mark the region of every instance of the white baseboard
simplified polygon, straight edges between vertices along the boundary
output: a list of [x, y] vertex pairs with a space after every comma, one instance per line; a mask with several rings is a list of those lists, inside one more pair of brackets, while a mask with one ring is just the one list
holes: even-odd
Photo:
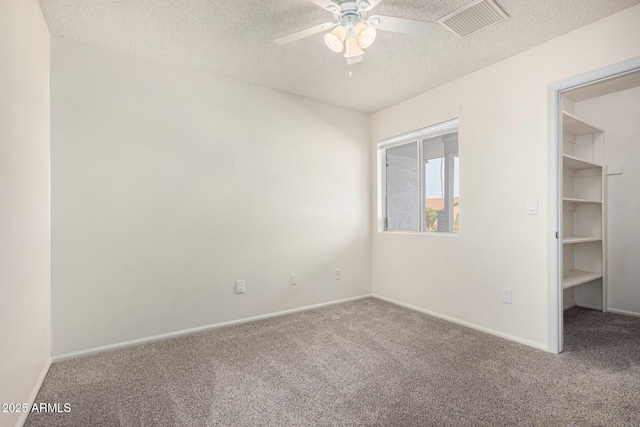
[[[30, 394], [27, 401], [24, 403], [28, 403], [30, 408], [32, 407], [44, 380], [52, 363], [52, 359], [48, 358]], [[22, 412], [17, 422], [16, 427], [22, 427], [26, 421], [29, 414], [29, 412]]]
[[[616, 309], [608, 307], [606, 311], [610, 313], [636, 317], [640, 317], [640, 313], [631, 311]], [[589, 309], [595, 310], [602, 311], [602, 306], [598, 306], [586, 304], [576, 304], [576, 306]]]
[[311, 305], [282, 311], [269, 313], [261, 315], [196, 327], [142, 338], [81, 350], [54, 356], [53, 361], [55, 362], [77, 357], [83, 356], [126, 347], [172, 338], [212, 329], [260, 320], [313, 309], [331, 305], [338, 304], [370, 297], [373, 294], [367, 294], [359, 296]]
[[563, 310], [567, 310], [571, 308], [576, 307], [576, 304], [574, 303], [570, 303], [572, 304], [565, 305], [563, 308]]
[[608, 308], [607, 311], [611, 313], [625, 315], [635, 317], [640, 317], [640, 313], [636, 312], [629, 311], [616, 309], [610, 308]]
[[496, 336], [502, 338], [529, 346], [538, 349], [548, 351], [547, 345], [528, 340], [478, 325], [464, 321], [413, 305], [404, 303], [385, 297], [373, 293], [372, 297], [423, 313], [463, 326]]
[[580, 304], [576, 303], [577, 308], [578, 307], [590, 309], [595, 310], [602, 311], [602, 306], [598, 306], [586, 304]]

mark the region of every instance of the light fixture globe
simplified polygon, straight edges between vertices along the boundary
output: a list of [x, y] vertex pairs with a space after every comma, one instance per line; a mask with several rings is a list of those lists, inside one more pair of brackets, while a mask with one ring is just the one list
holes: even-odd
[[367, 25], [361, 21], [356, 23], [353, 29], [353, 34], [351, 35], [357, 39], [362, 32], [362, 31], [367, 28]]
[[360, 48], [365, 49], [371, 46], [376, 39], [377, 31], [375, 27], [371, 26], [368, 26], [362, 30], [358, 36], [357, 41], [358, 39], [358, 44]]
[[343, 44], [340, 40], [335, 34], [331, 33], [327, 33], [324, 37], [325, 42], [328, 47], [333, 51], [339, 53], [344, 49]]
[[346, 31], [343, 26], [338, 25], [334, 30], [329, 33], [325, 34], [324, 39], [327, 46], [333, 51], [339, 53], [343, 51], [344, 47], [344, 42], [346, 35]]
[[347, 58], [352, 58], [358, 56], [364, 55], [364, 51], [362, 50], [358, 44], [357, 40], [354, 36], [353, 38], [348, 39], [345, 44], [346, 50], [344, 57]]

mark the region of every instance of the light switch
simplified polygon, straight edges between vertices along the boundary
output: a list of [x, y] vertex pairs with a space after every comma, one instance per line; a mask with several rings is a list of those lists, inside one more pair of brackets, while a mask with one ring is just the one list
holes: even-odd
[[530, 199], [528, 200], [527, 201], [527, 215], [537, 215], [538, 213], [538, 203], [537, 199]]
[[511, 304], [512, 302], [512, 296], [511, 289], [506, 288], [502, 288], [501, 291], [501, 302], [507, 304]]
[[245, 280], [236, 280], [235, 284], [236, 286], [236, 294], [241, 294], [245, 292]]

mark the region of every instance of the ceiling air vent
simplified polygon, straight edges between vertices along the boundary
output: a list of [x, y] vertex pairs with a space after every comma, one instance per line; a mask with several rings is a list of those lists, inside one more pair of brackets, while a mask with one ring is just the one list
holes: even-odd
[[464, 38], [484, 28], [507, 19], [507, 14], [492, 0], [475, 0], [470, 3], [437, 20], [437, 22], [460, 38]]

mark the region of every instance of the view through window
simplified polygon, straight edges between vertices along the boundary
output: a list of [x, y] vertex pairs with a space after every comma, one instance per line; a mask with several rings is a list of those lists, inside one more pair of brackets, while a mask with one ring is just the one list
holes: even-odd
[[384, 141], [379, 145], [383, 152], [384, 168], [384, 188], [385, 230], [394, 231], [411, 231], [455, 233], [459, 231], [460, 223], [458, 130], [457, 119]]

